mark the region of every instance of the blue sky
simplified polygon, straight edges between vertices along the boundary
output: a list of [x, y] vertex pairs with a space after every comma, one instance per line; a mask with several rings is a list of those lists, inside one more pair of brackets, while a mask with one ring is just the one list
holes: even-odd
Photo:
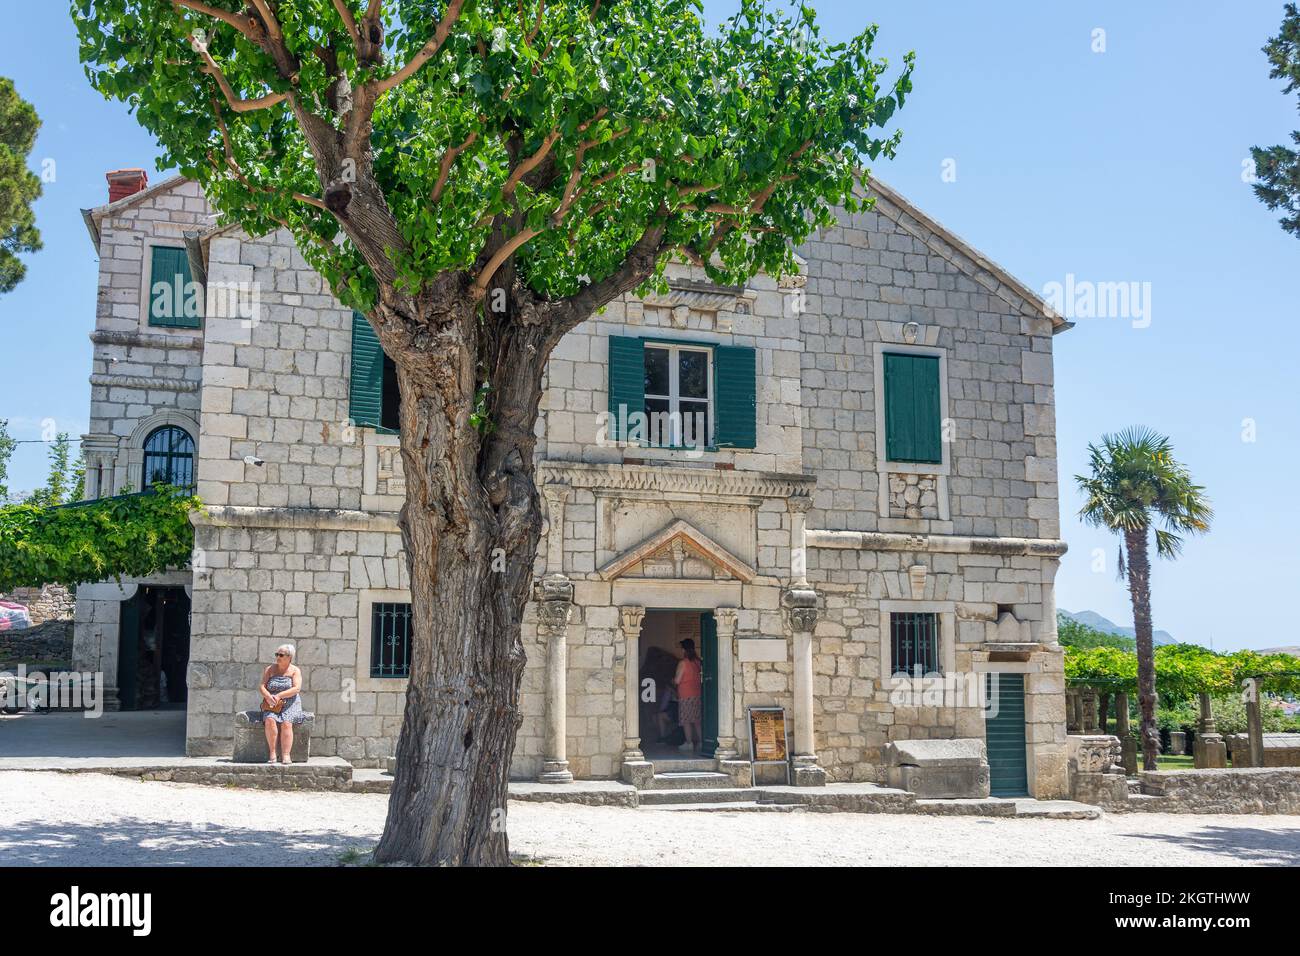
[[[1035, 290], [1066, 281], [1150, 283], [1150, 324], [1115, 318], [1086, 319], [1056, 340], [1057, 410], [1064, 536], [1071, 546], [1058, 579], [1058, 604], [1072, 610], [1091, 608], [1121, 624], [1132, 623], [1126, 591], [1114, 576], [1115, 540], [1074, 520], [1080, 501], [1069, 477], [1084, 469], [1087, 442], [1137, 422], [1165, 431], [1212, 498], [1218, 514], [1211, 535], [1189, 543], [1180, 561], [1158, 563], [1154, 576], [1154, 622], [1179, 638], [1224, 648], [1300, 643], [1282, 610], [1300, 575], [1300, 511], [1286, 488], [1300, 468], [1296, 357], [1300, 348], [1300, 241], [1284, 233], [1241, 178], [1250, 145], [1281, 143], [1300, 120], [1259, 50], [1281, 23], [1282, 2], [991, 3], [815, 1], [825, 33], [843, 39], [870, 21], [881, 25], [877, 50], [896, 64], [907, 49], [918, 52], [914, 95], [897, 118], [905, 133], [898, 160], [874, 166], [880, 177]], [[45, 121], [32, 166], [53, 160], [55, 173], [36, 209], [46, 249], [30, 259], [27, 281], [0, 301], [0, 415], [19, 439], [39, 439], [45, 418], [77, 437], [86, 427], [97, 264], [78, 209], [105, 201], [105, 170], [142, 165], [156, 182], [156, 147], [121, 105], [103, 101], [83, 79], [65, 3], [25, 4], [23, 29], [0, 32], [0, 73], [11, 76]], [[28, 488], [44, 480], [45, 445], [21, 444], [11, 468], [11, 487]], [[709, 20], [719, 21], [735, 3], [708, 1]], [[1243, 420], [1254, 422], [1255, 441], [1243, 441]], [[1094, 52], [1097, 29], [1104, 30], [1105, 52]], [[1095, 570], [1095, 549], [1102, 549], [1104, 568]]]

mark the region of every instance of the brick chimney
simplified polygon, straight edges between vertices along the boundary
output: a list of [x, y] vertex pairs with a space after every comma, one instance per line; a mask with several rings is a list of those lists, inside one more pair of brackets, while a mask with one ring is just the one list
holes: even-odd
[[144, 190], [148, 184], [146, 171], [135, 167], [106, 172], [106, 178], [109, 185], [109, 203], [113, 202]]

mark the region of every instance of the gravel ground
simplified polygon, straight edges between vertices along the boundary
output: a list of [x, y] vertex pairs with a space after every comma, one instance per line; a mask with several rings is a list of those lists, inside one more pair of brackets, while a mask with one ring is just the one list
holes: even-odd
[[[514, 802], [509, 818], [512, 852], [554, 865], [885, 865], [1042, 864], [1105, 866], [1148, 865], [1300, 865], [1300, 817], [1269, 816], [1111, 815], [1095, 822], [811, 813], [673, 812]], [[0, 771], [0, 867], [31, 865], [209, 865], [244, 866], [333, 864], [349, 848], [368, 849], [382, 830], [388, 797], [371, 794], [281, 793], [138, 781], [104, 775]]]

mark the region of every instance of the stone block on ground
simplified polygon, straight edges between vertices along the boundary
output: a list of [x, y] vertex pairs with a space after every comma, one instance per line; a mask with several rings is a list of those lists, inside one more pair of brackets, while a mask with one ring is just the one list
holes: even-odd
[[[260, 709], [237, 712], [234, 719], [233, 761], [237, 763], [266, 763], [269, 755]], [[314, 713], [306, 713], [303, 722], [294, 725], [294, 740], [291, 752], [291, 760], [295, 763], [305, 763], [310, 757], [310, 741], [314, 720]]]
[[914, 740], [894, 741], [886, 747], [884, 753], [889, 785], [910, 792], [923, 799], [986, 798], [990, 793], [990, 778], [984, 742], [975, 738], [957, 738], [944, 740]]

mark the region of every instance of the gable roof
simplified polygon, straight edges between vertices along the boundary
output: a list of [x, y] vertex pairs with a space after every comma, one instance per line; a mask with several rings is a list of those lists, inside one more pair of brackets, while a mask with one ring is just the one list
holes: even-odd
[[955, 233], [927, 214], [875, 176], [870, 176], [867, 191], [858, 190], [862, 197], [875, 196], [874, 211], [884, 216], [988, 291], [1023, 313], [1051, 321], [1055, 334], [1073, 327], [1074, 323], [1068, 321], [1049, 306], [1044, 299], [1001, 266], [981, 253]]
[[186, 177], [178, 175], [161, 181], [154, 185], [115, 201], [95, 207], [83, 208], [81, 212], [97, 254], [101, 239], [99, 226], [103, 219], [137, 203], [169, 191], [189, 181]]

